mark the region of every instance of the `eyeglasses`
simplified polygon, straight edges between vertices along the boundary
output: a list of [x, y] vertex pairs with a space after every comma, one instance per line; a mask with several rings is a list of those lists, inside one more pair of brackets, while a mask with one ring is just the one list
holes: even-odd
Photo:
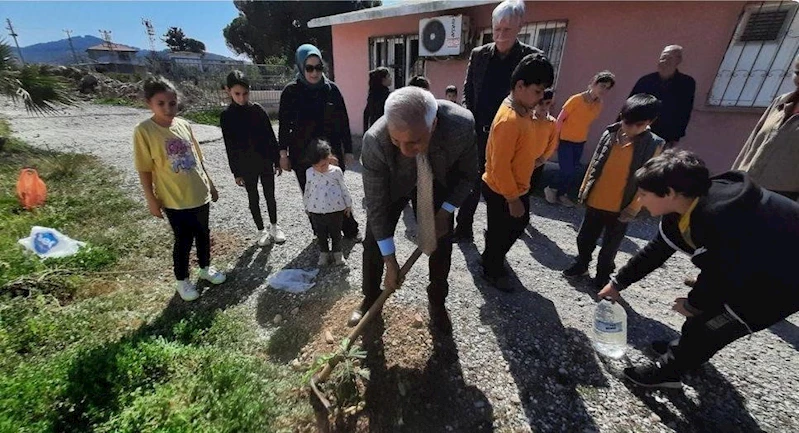
[[325, 68], [324, 69], [324, 65], [320, 63], [321, 64], [314, 65], [306, 64], [305, 67], [305, 72], [310, 73], [311, 73], [315, 70], [319, 72], [323, 72]]

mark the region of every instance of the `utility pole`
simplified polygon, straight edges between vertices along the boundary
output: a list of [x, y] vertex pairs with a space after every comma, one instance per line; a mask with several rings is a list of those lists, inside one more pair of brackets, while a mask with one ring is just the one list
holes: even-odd
[[71, 37], [71, 32], [73, 31], [66, 29], [63, 30], [67, 37], [71, 52], [72, 52], [75, 64], [80, 63], [79, 58], [74, 48]]
[[20, 48], [17, 39], [18, 34], [14, 31], [11, 20], [8, 17], [6, 20], [7, 24], [7, 28], [9, 32], [9, 34], [14, 40], [18, 53], [18, 55], [23, 66], [25, 65], [25, 62]]

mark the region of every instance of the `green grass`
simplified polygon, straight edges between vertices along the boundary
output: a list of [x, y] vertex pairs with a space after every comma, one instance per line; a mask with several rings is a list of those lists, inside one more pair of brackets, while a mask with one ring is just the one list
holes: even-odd
[[[36, 150], [13, 138], [0, 156], [0, 349], [0, 432], [287, 432], [309, 423], [313, 416], [307, 401], [296, 391], [303, 378], [284, 364], [270, 361], [267, 343], [256, 334], [256, 326], [240, 306], [216, 309], [211, 302], [187, 304], [175, 298], [171, 284], [158, 281], [157, 275], [170, 274], [169, 245], [171, 235], [164, 224], [151, 224], [146, 212], [118, 189], [119, 177], [92, 157]], [[15, 240], [27, 234], [33, 224], [55, 227], [71, 237], [88, 242], [89, 247], [78, 255], [59, 261], [43, 261], [23, 253]], [[36, 167], [49, 188], [47, 204], [33, 213], [20, 209], [13, 194], [19, 168], [28, 166]], [[143, 269], [147, 276], [123, 271], [141, 263], [161, 269]], [[7, 125], [0, 120], [0, 135], [8, 134]]]
[[216, 126], [220, 126], [220, 116], [224, 108], [221, 107], [217, 108], [212, 108], [196, 111], [191, 111], [181, 114], [182, 117], [195, 123], [211, 125]]

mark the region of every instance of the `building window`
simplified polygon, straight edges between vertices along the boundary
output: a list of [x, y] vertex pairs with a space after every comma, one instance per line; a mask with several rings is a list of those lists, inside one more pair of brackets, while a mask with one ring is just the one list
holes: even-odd
[[418, 34], [405, 35], [382, 37], [374, 37], [369, 39], [369, 70], [382, 66], [386, 67], [391, 71], [392, 79], [392, 89], [403, 87], [411, 76], [424, 74], [424, 58], [419, 57], [419, 43]]
[[[567, 21], [545, 21], [531, 23], [524, 25], [519, 32], [518, 39], [523, 43], [531, 45], [541, 49], [550, 60], [554, 67], [556, 75], [556, 83], [559, 73], [559, 69], [565, 45], [567, 30]], [[491, 28], [482, 30], [481, 35], [480, 44], [485, 44], [493, 41]]]
[[717, 73], [708, 100], [708, 105], [731, 107], [767, 107], [776, 96], [794, 90], [792, 63], [799, 49], [799, 20], [796, 15], [799, 8], [795, 2], [784, 1], [782, 2], [760, 2], [745, 7]]

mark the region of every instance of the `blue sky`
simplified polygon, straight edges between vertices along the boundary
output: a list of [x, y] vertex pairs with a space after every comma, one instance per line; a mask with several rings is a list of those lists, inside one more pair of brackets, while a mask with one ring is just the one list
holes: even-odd
[[0, 17], [3, 29], [0, 36], [10, 40], [5, 29], [5, 18], [11, 18], [21, 46], [66, 38], [63, 29], [71, 29], [73, 36], [86, 35], [101, 37], [99, 30], [111, 30], [112, 41], [145, 49], [149, 49], [149, 43], [141, 18], [149, 18], [155, 27], [157, 35], [157, 46], [158, 50], [166, 48], [160, 38], [170, 26], [181, 27], [186, 35], [204, 42], [209, 52], [232, 56], [232, 52], [226, 47], [222, 31], [238, 14], [232, 0], [222, 1], [149, 1], [127, 2], [116, 1], [52, 2], [29, 1], [23, 2], [0, 1]]
[[[10, 18], [18, 35], [20, 45], [24, 46], [66, 38], [63, 28], [71, 30], [73, 36], [91, 35], [101, 37], [99, 30], [110, 30], [114, 42], [149, 50], [149, 43], [141, 18], [149, 18], [155, 27], [157, 35], [157, 49], [166, 49], [160, 38], [170, 26], [181, 27], [186, 35], [204, 42], [208, 51], [217, 54], [235, 56], [226, 46], [221, 30], [239, 14], [231, 0], [221, 1], [40, 1], [0, 1], [0, 18], [3, 22], [0, 36], [8, 39], [4, 19]], [[384, 5], [396, 4], [401, 0], [384, 0]]]

